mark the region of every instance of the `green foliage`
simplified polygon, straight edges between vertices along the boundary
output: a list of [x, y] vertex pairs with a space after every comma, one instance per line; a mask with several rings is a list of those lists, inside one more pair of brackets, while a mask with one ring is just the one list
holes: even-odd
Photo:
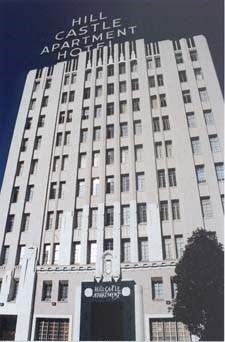
[[175, 303], [173, 307], [173, 313], [176, 320], [184, 323], [192, 334], [197, 335], [201, 340], [208, 341], [224, 341], [223, 330], [224, 329], [223, 306], [224, 301], [223, 298], [224, 258], [222, 245], [218, 242], [214, 233], [198, 228], [188, 240], [183, 256], [175, 268], [176, 275], [174, 279], [177, 284], [177, 295]]

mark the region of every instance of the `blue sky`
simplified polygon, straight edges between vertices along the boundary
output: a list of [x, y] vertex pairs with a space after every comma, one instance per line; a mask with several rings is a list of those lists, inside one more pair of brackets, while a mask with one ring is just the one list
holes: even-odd
[[40, 56], [40, 52], [44, 46], [52, 43], [54, 35], [59, 31], [70, 27], [72, 18], [87, 15], [91, 13], [98, 13], [101, 9], [107, 17], [121, 17], [126, 25], [138, 25], [134, 38], [143, 38], [147, 41], [167, 39], [177, 39], [203, 33], [207, 38], [219, 79], [223, 85], [223, 0], [109, 0], [84, 0], [80, 1], [74, 0], [0, 0], [0, 42], [1, 46], [0, 69], [0, 187], [2, 181], [17, 113], [27, 72], [31, 69], [37, 68], [56, 63], [55, 55], [46, 55]]

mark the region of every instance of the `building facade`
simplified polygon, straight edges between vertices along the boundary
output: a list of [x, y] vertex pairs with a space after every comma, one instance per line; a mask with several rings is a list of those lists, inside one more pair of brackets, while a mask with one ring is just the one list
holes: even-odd
[[107, 340], [141, 341], [176, 340], [189, 341], [194, 339], [180, 322], [175, 322], [169, 307], [176, 294], [176, 285], [173, 280], [175, 266], [181, 255], [187, 239], [198, 226], [217, 233], [218, 240], [223, 241], [223, 99], [207, 43], [203, 35], [188, 39], [147, 43], [142, 40], [117, 44], [87, 53], [83, 51], [78, 58], [38, 70], [31, 70], [27, 77], [16, 123], [1, 192], [0, 205], [1, 290], [0, 295], [0, 339], [31, 340], [63, 340], [84, 341]]

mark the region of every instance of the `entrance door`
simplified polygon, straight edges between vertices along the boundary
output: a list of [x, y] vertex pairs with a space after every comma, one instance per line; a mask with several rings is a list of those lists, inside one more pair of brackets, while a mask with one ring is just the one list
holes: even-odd
[[108, 302], [104, 302], [100, 303], [93, 302], [91, 306], [92, 308], [91, 313], [91, 340], [96, 341], [104, 340], [111, 341], [124, 341], [123, 326], [123, 303], [119, 302], [112, 303]]

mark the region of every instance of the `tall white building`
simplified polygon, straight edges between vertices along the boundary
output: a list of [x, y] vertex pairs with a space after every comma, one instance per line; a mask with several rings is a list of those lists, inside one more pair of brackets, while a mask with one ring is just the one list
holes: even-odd
[[1, 256], [0, 277], [1, 281], [0, 304], [0, 339], [31, 340], [71, 340], [75, 341], [116, 340], [124, 341], [175, 340], [189, 341], [194, 339], [180, 322], [175, 322], [169, 309], [176, 292], [176, 286], [173, 280], [175, 266], [181, 255], [187, 239], [198, 226], [215, 232], [221, 242], [223, 227], [223, 99], [206, 40], [202, 35], [194, 38], [150, 43], [139, 40], [93, 50], [91, 54], [82, 52], [77, 59], [59, 63], [49, 68], [30, 71], [27, 77], [14, 132], [0, 198], [0, 240]]

